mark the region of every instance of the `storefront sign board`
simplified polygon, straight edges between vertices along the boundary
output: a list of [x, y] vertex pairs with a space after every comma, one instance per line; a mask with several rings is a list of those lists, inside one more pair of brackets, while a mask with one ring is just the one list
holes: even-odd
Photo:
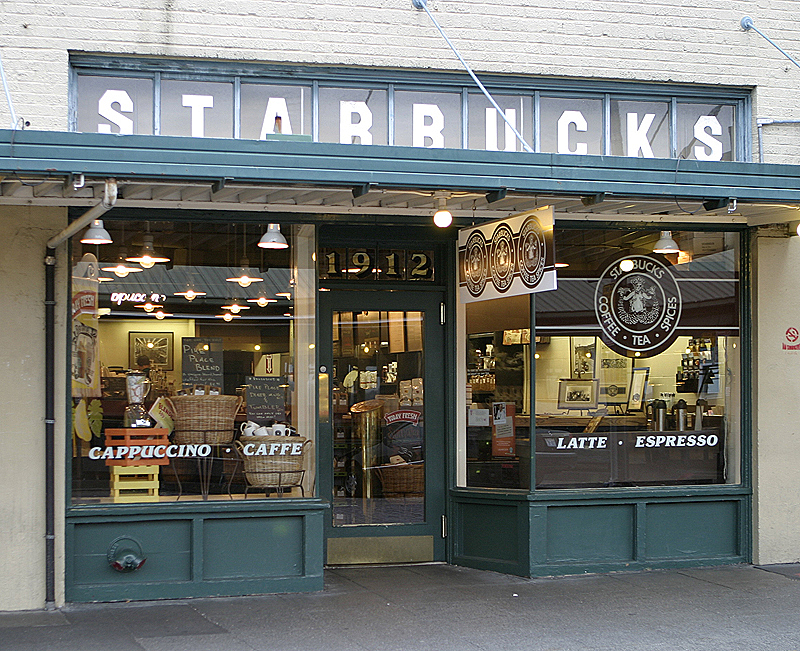
[[286, 379], [279, 377], [251, 377], [246, 377], [247, 385], [247, 416], [248, 420], [264, 425], [269, 421], [282, 422], [286, 421], [285, 404], [285, 397]]
[[555, 290], [557, 286], [553, 229], [554, 221], [553, 208], [548, 206], [459, 231], [458, 243], [459, 253], [459, 291], [461, 302], [466, 303], [531, 293]]
[[219, 337], [182, 337], [182, 382], [184, 389], [190, 389], [196, 385], [219, 387], [223, 387], [223, 339]]

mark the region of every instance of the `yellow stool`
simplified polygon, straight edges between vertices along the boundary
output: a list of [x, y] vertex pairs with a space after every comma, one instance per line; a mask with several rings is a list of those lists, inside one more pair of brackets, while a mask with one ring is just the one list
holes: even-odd
[[159, 465], [149, 465], [147, 466], [111, 466], [111, 497], [115, 503], [152, 502], [159, 502]]

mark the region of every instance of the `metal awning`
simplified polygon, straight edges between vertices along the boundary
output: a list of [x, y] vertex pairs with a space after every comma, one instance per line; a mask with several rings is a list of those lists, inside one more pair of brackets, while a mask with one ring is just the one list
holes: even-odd
[[579, 220], [744, 223], [755, 225], [785, 222], [800, 218], [800, 170], [797, 166], [589, 156], [327, 144], [298, 141], [256, 141], [29, 131], [0, 131], [0, 205], [94, 206], [102, 199], [106, 178], [115, 177], [120, 192], [115, 208], [137, 208], [241, 212], [265, 215], [259, 221], [269, 221], [269, 215], [336, 215], [381, 218], [417, 218], [430, 216], [443, 196], [457, 223], [477, 219], [499, 218], [544, 205], [554, 205], [557, 219]]

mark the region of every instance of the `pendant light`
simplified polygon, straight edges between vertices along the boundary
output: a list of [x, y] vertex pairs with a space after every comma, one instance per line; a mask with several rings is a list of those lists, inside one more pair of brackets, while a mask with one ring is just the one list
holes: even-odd
[[[200, 296], [205, 296], [206, 292], [195, 289], [194, 284], [191, 280], [186, 283], [186, 287], [183, 291], [173, 293], [177, 296], [182, 296], [189, 302]], [[187, 266], [190, 275], [192, 267], [191, 265], [192, 247], [192, 225], [190, 222], [189, 227], [189, 245], [187, 257]]]
[[440, 228], [446, 228], [450, 226], [452, 222], [452, 213], [447, 209], [446, 202], [446, 198], [442, 197], [438, 197], [438, 209], [433, 216], [433, 221], [436, 226]]
[[229, 311], [234, 314], [238, 314], [241, 310], [250, 309], [250, 306], [239, 305], [236, 301], [232, 301], [231, 305], [225, 305], [220, 308]]
[[653, 250], [654, 253], [669, 254], [680, 253], [680, 248], [671, 235], [671, 231], [660, 231], [660, 238], [656, 243]]
[[197, 297], [206, 295], [206, 292], [200, 291], [194, 289], [191, 283], [187, 283], [186, 289], [181, 292], [175, 292], [174, 295], [179, 296], [183, 296], [186, 300], [191, 302]]
[[91, 222], [90, 226], [86, 231], [80, 241], [84, 244], [94, 244], [96, 245], [109, 244], [113, 243], [111, 236], [105, 228], [101, 219], [96, 219]]
[[277, 302], [277, 299], [270, 299], [264, 296], [260, 296], [257, 298], [251, 299], [247, 299], [247, 302], [256, 303], [260, 307], [266, 307], [269, 303], [273, 303]]
[[[246, 255], [246, 225], [244, 225], [242, 233], [243, 237], [242, 257], [240, 261], [239, 275], [227, 278], [226, 281], [231, 282], [235, 282], [244, 288], [248, 287], [254, 282], [263, 282], [263, 278], [259, 276], [250, 276], [250, 262]], [[234, 224], [234, 260], [236, 252], [235, 249], [236, 229]]]
[[153, 237], [150, 233], [143, 235], [143, 245], [139, 255], [126, 258], [127, 261], [139, 263], [143, 268], [147, 269], [151, 268], [157, 263], [162, 263], [169, 262], [170, 259], [164, 256], [157, 255], [155, 252], [153, 242]]
[[120, 251], [116, 264], [110, 264], [107, 266], [101, 268], [101, 270], [111, 272], [120, 278], [125, 278], [130, 273], [134, 273], [144, 271], [141, 267], [126, 264], [127, 257], [127, 251], [123, 246]]
[[227, 277], [225, 281], [238, 283], [243, 288], [249, 287], [253, 282], [263, 282], [263, 278], [259, 276], [250, 276], [249, 274], [250, 268], [248, 259], [245, 257], [240, 260], [239, 276]]
[[267, 249], [284, 249], [288, 248], [288, 244], [285, 238], [281, 233], [279, 224], [268, 224], [268, 229], [264, 234], [258, 244], [259, 247]]

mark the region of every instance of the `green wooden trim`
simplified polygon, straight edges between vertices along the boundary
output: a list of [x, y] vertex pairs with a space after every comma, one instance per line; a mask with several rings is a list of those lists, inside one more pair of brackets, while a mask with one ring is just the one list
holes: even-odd
[[216, 517], [229, 514], [239, 518], [243, 512], [259, 517], [271, 512], [297, 514], [308, 511], [323, 510], [329, 507], [327, 502], [318, 498], [282, 498], [260, 499], [217, 501], [202, 501], [198, 500], [151, 503], [70, 505], [65, 513], [68, 520], [106, 521], [110, 518], [141, 519], [166, 519], [181, 515], [193, 515], [212, 514]]
[[[72, 509], [81, 513], [68, 516], [66, 522], [66, 597], [68, 601], [110, 601], [238, 595], [322, 590], [323, 586], [323, 514], [328, 505], [319, 500], [285, 500], [286, 504], [264, 509], [264, 502], [249, 502], [250, 509], [234, 508], [239, 503], [223, 503], [224, 509], [208, 508], [208, 503], [195, 503], [195, 510], [184, 508], [168, 510], [150, 504], [150, 509], [135, 504], [133, 509]], [[243, 541], [235, 532], [236, 525], [252, 532], [253, 526], [247, 524], [249, 517], [266, 525], [274, 517], [279, 524], [292, 517], [296, 523], [292, 549], [284, 550], [297, 558], [296, 570], [286, 573], [286, 564], [281, 565], [279, 553], [265, 556], [260, 576], [237, 575], [236, 559]], [[118, 574], [108, 569], [103, 549], [118, 535], [130, 535], [137, 539], [148, 536], [148, 525], [180, 531], [185, 533], [181, 546], [175, 547], [170, 539], [151, 541], [144, 547], [145, 555], [153, 557], [146, 574]], [[221, 522], [226, 530], [231, 529], [231, 537], [223, 541], [224, 549], [211, 545], [216, 555], [209, 569], [207, 528], [215, 522], [218, 539]], [[170, 572], [176, 560], [183, 568], [183, 579], [172, 578]], [[92, 550], [78, 549], [76, 544], [81, 537], [90, 543]], [[220, 562], [232, 567], [229, 575], [219, 575]], [[78, 576], [79, 568], [86, 568], [91, 574]]]
[[734, 196], [740, 201], [800, 204], [800, 166], [734, 162], [683, 161], [616, 157], [500, 152], [454, 149], [435, 149], [373, 145], [369, 146], [320, 143], [102, 134], [2, 130], [0, 134], [0, 173], [21, 175], [32, 174], [59, 177], [78, 172], [91, 176], [139, 180], [178, 180], [210, 182], [225, 177], [238, 182], [292, 184], [345, 187], [370, 183], [377, 187], [485, 191], [502, 188], [520, 192], [560, 195], [606, 194], [629, 197], [669, 199], [726, 198]]
[[[75, 53], [70, 55], [70, 64], [82, 74], [104, 74], [119, 76], [123, 74], [152, 75], [158, 71], [170, 75], [198, 78], [242, 76], [244, 82], [254, 77], [269, 83], [285, 85], [318, 81], [322, 84], [336, 86], [342, 85], [384, 87], [390, 84], [407, 85], [423, 89], [465, 86], [472, 93], [480, 93], [467, 73], [458, 71], [396, 69], [373, 67], [340, 67], [271, 63], [267, 64], [189, 59], [169, 59], [116, 55], [112, 56]], [[752, 88], [748, 86], [717, 86], [711, 85], [622, 81], [611, 79], [583, 79], [560, 77], [537, 77], [517, 75], [499, 75], [477, 71], [482, 83], [491, 90], [498, 92], [532, 92], [537, 90], [558, 96], [617, 93], [641, 99], [677, 96], [681, 100], [693, 98], [699, 100], [735, 100], [751, 96]]]

